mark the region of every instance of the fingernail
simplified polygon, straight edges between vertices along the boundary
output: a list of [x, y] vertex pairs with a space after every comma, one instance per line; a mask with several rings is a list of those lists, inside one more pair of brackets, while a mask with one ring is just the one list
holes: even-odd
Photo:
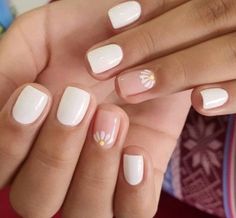
[[137, 185], [141, 183], [143, 179], [144, 169], [144, 161], [143, 156], [139, 155], [131, 155], [125, 154], [124, 157], [123, 162], [124, 172], [124, 176], [127, 182], [131, 185]]
[[203, 108], [207, 110], [210, 109], [216, 108], [222, 106], [228, 101], [229, 97], [229, 95], [227, 91], [221, 88], [213, 88], [211, 89], [207, 89], [200, 92], [202, 96], [203, 102]]
[[87, 57], [92, 70], [95, 74], [99, 74], [111, 69], [115, 67], [120, 64], [120, 63], [123, 58], [123, 52], [121, 48], [121, 47], [115, 44], [111, 44], [93, 50], [89, 52], [88, 51]]
[[13, 108], [12, 115], [13, 113], [13, 118], [18, 122], [22, 124], [30, 124], [35, 122], [40, 116], [44, 110], [47, 104], [48, 100], [48, 95], [41, 91], [31, 86], [26, 86], [22, 91], [19, 96]]
[[120, 123], [120, 116], [116, 113], [112, 111], [108, 111], [103, 109], [100, 109], [97, 113], [96, 115], [93, 132], [93, 137], [96, 143], [101, 146], [106, 148], [110, 148], [114, 145], [119, 131]]
[[87, 92], [81, 89], [73, 87], [67, 87], [61, 99], [58, 109], [57, 113], [57, 117], [60, 123], [67, 126], [75, 126], [79, 124], [83, 119], [86, 113], [89, 106], [90, 100], [90, 94]]
[[130, 96], [142, 93], [153, 88], [155, 86], [156, 82], [155, 76], [153, 72], [149, 70], [139, 70], [137, 71], [129, 72], [122, 75], [118, 77], [118, 82], [119, 88], [123, 96]]
[[116, 29], [121, 28], [130, 24], [131, 24], [139, 19], [141, 15], [141, 4], [136, 1], [129, 1], [120, 4], [110, 9], [108, 13], [110, 20], [114, 29]]

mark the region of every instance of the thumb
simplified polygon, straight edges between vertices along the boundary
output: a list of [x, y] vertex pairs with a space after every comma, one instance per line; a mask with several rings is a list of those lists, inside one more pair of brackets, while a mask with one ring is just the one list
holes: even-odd
[[14, 90], [20, 86], [25, 83], [32, 82], [36, 79], [37, 75], [45, 68], [47, 61], [47, 56], [45, 26], [46, 13], [45, 7], [22, 16], [16, 20], [0, 41], [0, 109], [6, 101]]

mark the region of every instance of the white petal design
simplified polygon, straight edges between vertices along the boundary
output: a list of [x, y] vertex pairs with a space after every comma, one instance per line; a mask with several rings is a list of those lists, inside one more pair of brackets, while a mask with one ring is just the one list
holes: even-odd
[[105, 142], [108, 142], [110, 138], [110, 134], [107, 134], [105, 137]]
[[109, 144], [109, 142], [111, 138], [110, 134], [107, 134], [103, 131], [98, 132], [100, 131], [96, 132], [93, 136], [94, 140], [99, 144], [102, 146]]
[[154, 87], [152, 86], [154, 86], [156, 82], [155, 80], [154, 73], [148, 70], [145, 70], [141, 72], [140, 77], [141, 82], [146, 89], [150, 89]]
[[106, 135], [104, 131], [101, 131], [100, 134], [100, 139], [103, 140], [105, 139], [105, 135]]
[[93, 136], [94, 139], [97, 143], [99, 140], [99, 135], [97, 131]]
[[144, 70], [142, 73], [145, 75], [150, 75], [150, 72], [152, 75], [152, 72], [148, 70]]

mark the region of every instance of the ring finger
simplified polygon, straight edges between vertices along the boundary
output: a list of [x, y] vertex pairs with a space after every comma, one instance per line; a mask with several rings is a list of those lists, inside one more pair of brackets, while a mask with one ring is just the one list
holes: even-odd
[[128, 129], [128, 118], [124, 112], [116, 106], [110, 105], [101, 105], [99, 108], [95, 116], [94, 122], [89, 132], [87, 140], [82, 152], [66, 201], [63, 210], [63, 217], [68, 218], [90, 218], [92, 217], [113, 218], [113, 199], [119, 168], [122, 149], [123, 147]]

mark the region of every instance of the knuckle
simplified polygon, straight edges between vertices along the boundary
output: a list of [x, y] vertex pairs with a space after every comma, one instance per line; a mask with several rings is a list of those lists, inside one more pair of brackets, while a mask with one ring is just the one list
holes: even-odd
[[46, 151], [42, 149], [38, 149], [34, 151], [34, 154], [35, 160], [39, 161], [44, 167], [48, 168], [52, 168], [60, 170], [65, 170], [69, 168], [74, 165], [74, 158], [67, 156], [69, 155], [64, 155], [64, 153], [59, 149], [57, 152], [55, 148], [55, 151]]
[[[178, 89], [182, 90], [183, 88], [187, 88], [192, 86], [194, 84], [191, 84], [191, 79], [189, 79], [189, 72], [188, 68], [185, 63], [183, 58], [179, 55], [174, 55], [172, 59], [174, 68], [175, 66], [176, 71], [173, 71], [173, 73], [178, 72], [179, 77], [178, 78], [178, 84], [179, 88]], [[172, 139], [176, 140], [176, 136], [172, 136]], [[174, 75], [170, 75], [172, 78], [172, 76], [177, 77]], [[176, 90], [174, 91], [178, 91], [180, 90]]]
[[[0, 157], [4, 159], [10, 159], [16, 161], [17, 161], [21, 160], [25, 153], [25, 148], [26, 147], [18, 146], [22, 144], [22, 140], [26, 137], [25, 136], [23, 129], [19, 128], [16, 126], [10, 124], [6, 121], [7, 122], [4, 121], [0, 118], [3, 122], [0, 125], [0, 130], [1, 134], [0, 141]], [[14, 132], [14, 139], [12, 139], [13, 134]]]
[[230, 36], [229, 40], [226, 40], [227, 45], [229, 49], [230, 57], [231, 59], [232, 57], [235, 63], [236, 61], [236, 33], [234, 33]]
[[196, 10], [198, 17], [199, 18], [207, 25], [212, 24], [216, 24], [218, 25], [222, 23], [222, 22], [225, 23], [225, 20], [229, 20], [232, 10], [235, 6], [235, 1], [233, 0], [204, 0], [200, 2], [198, 2], [195, 4]]
[[97, 189], [98, 188], [102, 190], [106, 188], [107, 186], [107, 184], [111, 184], [115, 181], [113, 177], [109, 176], [112, 174], [108, 174], [97, 169], [92, 170], [84, 169], [80, 169], [80, 174], [79, 172], [80, 178], [81, 183], [85, 184], [87, 188]]
[[157, 45], [155, 35], [154, 33], [153, 35], [151, 31], [150, 33], [150, 30], [145, 31], [141, 30], [140, 29], [138, 33], [139, 37], [137, 37], [137, 43], [139, 46], [142, 57], [148, 58], [152, 57], [157, 49]]

